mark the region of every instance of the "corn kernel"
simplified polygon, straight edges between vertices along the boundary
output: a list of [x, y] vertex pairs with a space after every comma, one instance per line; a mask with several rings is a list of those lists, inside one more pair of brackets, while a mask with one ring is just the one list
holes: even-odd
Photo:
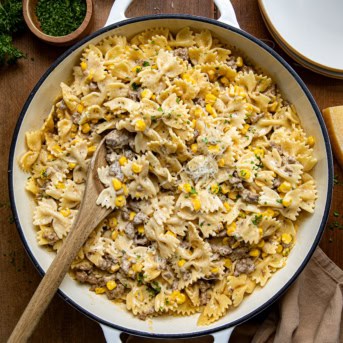
[[78, 104], [76, 108], [76, 110], [78, 113], [82, 113], [84, 108], [85, 107], [81, 104]]
[[68, 168], [70, 169], [74, 169], [76, 167], [76, 163], [74, 163], [70, 162], [69, 164], [68, 162]]
[[119, 231], [117, 230], [113, 230], [111, 234], [111, 238], [115, 241], [117, 238], [119, 234]]
[[252, 104], [248, 103], [246, 103], [245, 106], [245, 110], [249, 112], [253, 112], [254, 110], [254, 108]]
[[216, 102], [217, 98], [215, 95], [208, 93], [210, 94], [206, 94], [205, 98], [205, 102], [209, 104], [214, 104]]
[[91, 130], [89, 129], [91, 129], [89, 124], [87, 123], [86, 123], [82, 125], [81, 128], [82, 133], [86, 134], [87, 133]]
[[284, 193], [285, 193], [289, 192], [292, 188], [291, 184], [289, 182], [285, 181], [278, 187], [278, 191]]
[[265, 152], [264, 152], [263, 148], [255, 148], [253, 151], [256, 156], [262, 158], [260, 157], [264, 157]]
[[141, 93], [141, 98], [151, 99], [149, 98], [151, 98], [153, 94], [151, 90], [149, 89], [144, 89]]
[[259, 249], [252, 249], [251, 251], [250, 249], [249, 255], [252, 257], [259, 257], [261, 252]]
[[70, 209], [68, 208], [60, 210], [60, 212], [64, 217], [68, 217], [71, 213]]
[[315, 138], [313, 136], [309, 136], [307, 139], [307, 144], [311, 147], [313, 147], [315, 144]]
[[115, 281], [113, 280], [111, 280], [107, 282], [106, 285], [106, 287], [109, 288], [107, 289], [111, 291], [117, 287], [117, 285]]
[[230, 190], [230, 186], [229, 188], [226, 184], [222, 184], [221, 189], [221, 190], [223, 194], [227, 194]]
[[235, 232], [236, 228], [237, 227], [236, 222], [234, 222], [228, 225], [227, 226], [227, 230], [226, 232], [228, 236], [230, 236]]
[[187, 192], [185, 193], [190, 193], [192, 189], [192, 186], [188, 183], [187, 183], [183, 185], [183, 191]]
[[113, 118], [114, 117], [110, 114], [106, 115], [104, 117], [106, 121], [111, 121]]
[[192, 201], [193, 207], [195, 211], [199, 211], [201, 207], [201, 203], [199, 199], [197, 198], [193, 198]]
[[283, 246], [280, 244], [279, 244], [276, 250], [277, 253], [281, 253], [283, 250]]
[[136, 72], [137, 73], [141, 71], [141, 67], [140, 66], [136, 66], [131, 69], [132, 72]]
[[80, 64], [82, 71], [85, 71], [87, 68], [87, 63], [84, 61], [83, 60]]
[[282, 204], [284, 207], [288, 207], [291, 206], [292, 202], [292, 199], [287, 199], [289, 200], [285, 199], [282, 199]]
[[210, 114], [214, 113], [213, 112], [213, 108], [211, 104], [206, 104], [205, 109], [206, 107], [206, 111]]
[[178, 265], [180, 268], [183, 267], [186, 262], [186, 260], [182, 259], [181, 259], [178, 261]]
[[115, 178], [113, 178], [112, 181], [113, 188], [117, 191], [121, 189], [122, 187], [122, 183], [119, 179]]
[[151, 97], [152, 100], [156, 100], [156, 95], [154, 93]]
[[58, 189], [65, 189], [66, 186], [65, 185], [63, 182], [59, 182], [54, 186]]
[[211, 273], [214, 273], [215, 274], [219, 272], [219, 268], [217, 267], [215, 267], [211, 269]]
[[191, 123], [191, 128], [195, 128], [196, 126], [196, 122], [197, 122], [194, 118]]
[[63, 152], [62, 148], [58, 145], [57, 144], [53, 146], [52, 149], [53, 150], [56, 152], [60, 152], [59, 153]]
[[175, 237], [176, 237], [176, 234], [173, 232], [169, 230], [168, 229], [167, 234], [172, 236]]
[[118, 196], [115, 200], [115, 205], [118, 207], [122, 207], [126, 204], [126, 200], [125, 197], [120, 195], [121, 196]]
[[263, 234], [263, 229], [262, 228], [258, 228], [259, 235], [262, 236]]
[[194, 111], [194, 116], [197, 118], [201, 117], [203, 114], [203, 113], [202, 109], [198, 108], [197, 107]]
[[133, 163], [131, 167], [131, 168], [134, 173], [139, 174], [142, 170], [143, 166], [136, 163]]
[[292, 235], [287, 233], [283, 233], [281, 236], [281, 239], [283, 243], [287, 244], [291, 243], [292, 239], [293, 241]]
[[250, 127], [250, 125], [249, 124], [245, 124], [243, 127], [243, 130], [242, 128], [241, 132], [244, 136], [248, 131]]
[[195, 143], [191, 145], [191, 151], [194, 153], [198, 152], [197, 151], [198, 145]]
[[119, 159], [119, 164], [122, 166], [126, 165], [127, 161], [128, 162], [126, 157], [125, 156], [121, 156]]
[[208, 147], [208, 151], [214, 153], [219, 152], [220, 150], [219, 145], [217, 144], [215, 145], [209, 145]]
[[145, 232], [144, 226], [143, 225], [139, 225], [137, 228], [137, 232], [141, 235], [143, 235]]
[[264, 247], [265, 243], [264, 239], [263, 241], [262, 239], [257, 245], [257, 247], [262, 248]]
[[191, 82], [191, 76], [189, 74], [185, 73], [184, 72], [181, 76], [181, 77], [184, 81]]
[[231, 210], [231, 207], [228, 202], [224, 202], [223, 204], [226, 210], [229, 211]]
[[169, 45], [168, 47], [167, 45], [166, 50], [171, 51], [172, 49]]
[[290, 249], [289, 248], [285, 248], [282, 253], [283, 256], [288, 256], [290, 252]]
[[243, 65], [243, 61], [242, 57], [238, 56], [240, 57], [237, 57], [236, 63], [237, 67], [242, 67]]
[[129, 215], [129, 220], [132, 221], [136, 215], [136, 212], [132, 211], [131, 211]]
[[183, 304], [186, 300], [186, 298], [185, 294], [181, 293], [181, 292], [177, 290], [172, 292], [171, 297], [172, 300], [176, 300], [176, 303], [179, 305]]
[[102, 294], [106, 292], [106, 289], [103, 287], [96, 287], [95, 289], [95, 293], [98, 294]]
[[270, 217], [274, 217], [275, 213], [276, 212], [269, 208], [261, 214], [263, 215], [261, 216]]
[[233, 200], [236, 200], [238, 195], [239, 194], [235, 191], [233, 191], [229, 193], [229, 198]]
[[212, 184], [210, 188], [211, 192], [215, 194], [219, 193], [219, 191], [220, 189], [218, 184]]
[[226, 258], [224, 261], [224, 265], [227, 269], [231, 268], [232, 264], [232, 262], [230, 258]]
[[264, 258], [269, 255], [267, 254], [269, 253], [264, 252], [263, 251], [261, 255], [263, 259]]
[[90, 154], [94, 153], [96, 150], [96, 146], [93, 145], [87, 148], [87, 152]]
[[219, 167], [224, 167], [225, 166], [225, 162], [224, 158], [222, 158], [217, 161], [219, 162], [217, 162]]
[[151, 69], [158, 69], [157, 65], [155, 64], [151, 66]]
[[117, 218], [113, 217], [112, 216], [109, 220], [109, 222], [108, 222], [110, 227], [113, 228], [117, 226], [118, 225], [118, 221]]
[[246, 180], [250, 178], [251, 174], [250, 170], [246, 169], [241, 169], [239, 173], [239, 176]]
[[146, 122], [145, 124], [144, 120], [140, 119], [138, 119], [135, 124], [135, 130], [141, 132], [145, 130], [146, 128]]
[[144, 266], [140, 263], [135, 263], [137, 264], [133, 264], [132, 267], [131, 267], [134, 272], [138, 273], [142, 271], [143, 267]]

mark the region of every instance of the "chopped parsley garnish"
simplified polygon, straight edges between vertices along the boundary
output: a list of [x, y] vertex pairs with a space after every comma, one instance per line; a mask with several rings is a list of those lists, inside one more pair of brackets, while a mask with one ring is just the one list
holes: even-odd
[[163, 112], [163, 110], [160, 106], [158, 109], [159, 112]]
[[150, 66], [150, 63], [148, 61], [144, 61], [143, 63], [143, 67], [145, 67]]
[[147, 285], [147, 291], [153, 296], [155, 296], [161, 292], [161, 287], [158, 282], [154, 281], [153, 282], [152, 281], [148, 287]]
[[276, 202], [282, 204], [282, 199], [280, 198], [281, 199], [277, 199]]
[[190, 195], [191, 193], [191, 195], [195, 195], [198, 194], [195, 188], [193, 187], [191, 187]]
[[335, 217], [339, 217], [339, 212], [338, 211], [334, 211], [333, 214]]
[[178, 97], [176, 99], [177, 104], [178, 103], [179, 103], [181, 99]]
[[252, 223], [256, 226], [257, 226], [261, 223], [262, 219], [262, 214], [258, 215], [255, 215], [253, 219], [252, 218]]
[[135, 91], [140, 87], [137, 83], [133, 82], [131, 85], [132, 89]]
[[208, 144], [208, 138], [205, 137], [201, 140], [206, 144]]
[[138, 273], [136, 278], [137, 278], [138, 285], [142, 285], [144, 281], [144, 277], [143, 272], [139, 272], [141, 273]]

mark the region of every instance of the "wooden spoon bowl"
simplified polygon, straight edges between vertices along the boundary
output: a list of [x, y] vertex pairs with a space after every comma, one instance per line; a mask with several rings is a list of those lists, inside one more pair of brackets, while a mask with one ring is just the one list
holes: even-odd
[[40, 23], [36, 15], [36, 7], [39, 0], [23, 0], [23, 15], [26, 23], [31, 32], [40, 39], [45, 42], [52, 45], [61, 46], [66, 46], [71, 45], [85, 36], [90, 32], [91, 25], [93, 14], [93, 4], [92, 0], [85, 0], [87, 5], [86, 14], [84, 19], [80, 26], [74, 31], [67, 35], [63, 36], [51, 36], [46, 34], [42, 31]]

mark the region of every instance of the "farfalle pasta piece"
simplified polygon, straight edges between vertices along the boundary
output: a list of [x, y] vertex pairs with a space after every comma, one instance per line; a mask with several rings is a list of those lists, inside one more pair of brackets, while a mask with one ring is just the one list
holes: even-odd
[[198, 325], [208, 325], [213, 322], [217, 320], [224, 315], [227, 311], [232, 302], [227, 293], [226, 288], [226, 284], [225, 280], [217, 281], [217, 282], [212, 291], [210, 300], [203, 310], [198, 320]]

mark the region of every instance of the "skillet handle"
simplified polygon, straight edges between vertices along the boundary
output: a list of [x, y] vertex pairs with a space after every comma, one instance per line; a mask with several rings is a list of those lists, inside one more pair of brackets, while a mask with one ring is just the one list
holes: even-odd
[[[218, 21], [235, 27], [239, 29], [239, 24], [238, 24], [234, 9], [232, 5], [230, 0], [214, 0], [214, 2], [220, 11], [221, 15], [218, 19]], [[123, 20], [128, 19], [125, 15], [125, 13], [129, 5], [131, 4], [132, 0], [115, 0], [111, 10], [108, 18], [105, 24], [105, 26], [111, 25]]]
[[[120, 343], [121, 341], [120, 336], [122, 332], [102, 324], [100, 324], [102, 330], [104, 334], [106, 342], [109, 343]], [[214, 339], [213, 343], [228, 343], [231, 335], [235, 327], [231, 327], [231, 328], [212, 334], [212, 336]]]

